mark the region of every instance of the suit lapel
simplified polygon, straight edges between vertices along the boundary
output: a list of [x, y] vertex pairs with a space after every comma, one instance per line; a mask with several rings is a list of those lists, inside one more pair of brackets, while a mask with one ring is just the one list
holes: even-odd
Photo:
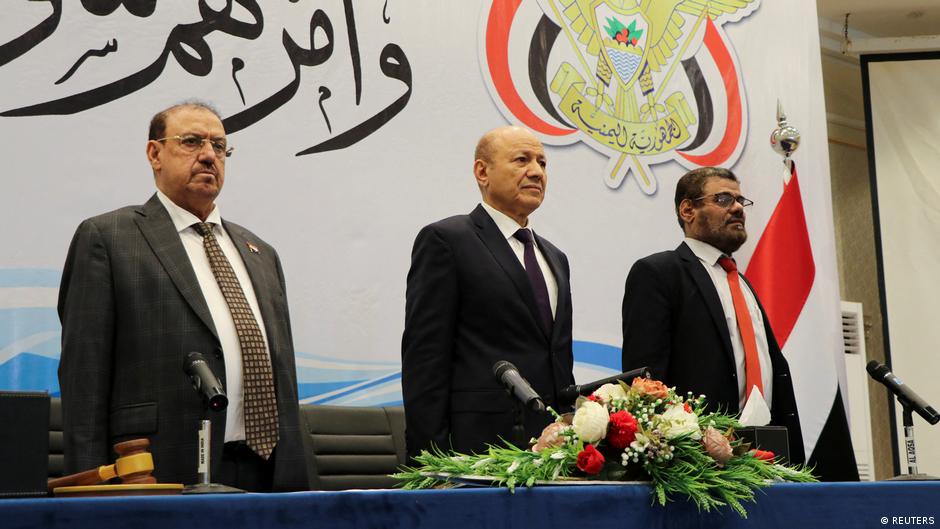
[[725, 353], [733, 360], [734, 355], [728, 326], [719, 296], [712, 280], [698, 258], [684, 242], [676, 250], [683, 262], [683, 266], [692, 277], [702, 295], [709, 312], [721, 338]]
[[138, 216], [135, 220], [141, 232], [168, 275], [182, 296], [211, 332], [218, 338], [206, 301], [203, 295], [191, 263], [176, 229], [166, 210], [155, 194], [147, 203], [137, 210]]
[[233, 243], [236, 248], [247, 271], [254, 291], [261, 317], [264, 323], [269, 345], [269, 353], [275, 358], [275, 344], [272, 326], [275, 319], [270, 315], [275, 312], [271, 308], [271, 297], [276, 279], [270, 279], [266, 273], [269, 269], [265, 263], [256, 242], [242, 229], [238, 226], [223, 220], [222, 222], [226, 232], [231, 238]]
[[[555, 314], [556, 322], [559, 315], [566, 313], [567, 305], [570, 301], [567, 294], [570, 292], [569, 279], [562, 269], [561, 262], [558, 255], [549, 246], [544, 239], [536, 234], [535, 237], [539, 247], [549, 266], [555, 278], [557, 289], [557, 296]], [[557, 335], [561, 330], [562, 325], [553, 325], [552, 332], [552, 337], [553, 341], [558, 337]]]
[[482, 205], [479, 205], [469, 214], [477, 229], [477, 234], [493, 256], [496, 261], [509, 277], [515, 286], [539, 329], [545, 338], [549, 339], [548, 331], [544, 328], [535, 302], [534, 293], [524, 268], [512, 250], [510, 246], [488, 213], [483, 209]]
[[260, 255], [258, 248], [239, 227], [223, 220], [225, 230], [231, 238], [234, 245], [239, 253], [247, 271], [257, 298], [259, 302], [259, 311], [265, 305], [261, 302], [266, 297], [269, 290], [263, 267], [258, 258]]

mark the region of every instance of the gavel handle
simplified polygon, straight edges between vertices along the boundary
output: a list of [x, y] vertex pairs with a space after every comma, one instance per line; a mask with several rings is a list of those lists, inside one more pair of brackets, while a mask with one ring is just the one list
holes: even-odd
[[47, 488], [50, 492], [59, 487], [71, 486], [94, 485], [102, 483], [111, 479], [116, 476], [114, 465], [108, 465], [58, 478], [50, 478], [47, 482]]

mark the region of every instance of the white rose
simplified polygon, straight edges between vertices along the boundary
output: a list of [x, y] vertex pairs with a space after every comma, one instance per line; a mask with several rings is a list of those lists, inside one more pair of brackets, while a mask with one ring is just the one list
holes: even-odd
[[613, 400], [627, 400], [627, 395], [621, 385], [608, 383], [603, 385], [594, 392], [593, 394], [607, 403], [611, 402]]
[[602, 404], [589, 400], [585, 400], [576, 411], [572, 422], [572, 426], [576, 434], [585, 442], [593, 443], [603, 439], [607, 433], [607, 427], [609, 420], [609, 414], [606, 408]]
[[692, 413], [686, 411], [682, 405], [678, 405], [667, 409], [661, 416], [663, 423], [660, 428], [667, 439], [672, 439], [685, 434], [691, 434], [691, 439], [701, 439], [701, 433], [697, 417]]

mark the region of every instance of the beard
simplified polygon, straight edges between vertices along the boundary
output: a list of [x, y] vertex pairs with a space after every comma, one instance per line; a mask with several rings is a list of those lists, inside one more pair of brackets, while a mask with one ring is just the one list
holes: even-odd
[[718, 225], [708, 223], [703, 230], [698, 230], [702, 233], [695, 234], [697, 239], [707, 243], [720, 250], [727, 255], [730, 256], [742, 246], [747, 239], [747, 233], [743, 224], [739, 225], [732, 223], [732, 221], [744, 221], [743, 217], [736, 216]]
[[739, 230], [737, 229], [729, 230], [727, 226], [725, 229], [711, 234], [711, 240], [705, 240], [705, 241], [729, 256], [730, 256], [742, 246], [747, 239], [747, 234], [745, 230]]

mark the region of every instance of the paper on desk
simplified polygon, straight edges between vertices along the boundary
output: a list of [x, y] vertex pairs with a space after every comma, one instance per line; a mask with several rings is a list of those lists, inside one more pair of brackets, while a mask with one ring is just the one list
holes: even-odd
[[771, 412], [760, 390], [754, 386], [742, 412], [739, 420], [743, 426], [766, 426], [771, 420]]

